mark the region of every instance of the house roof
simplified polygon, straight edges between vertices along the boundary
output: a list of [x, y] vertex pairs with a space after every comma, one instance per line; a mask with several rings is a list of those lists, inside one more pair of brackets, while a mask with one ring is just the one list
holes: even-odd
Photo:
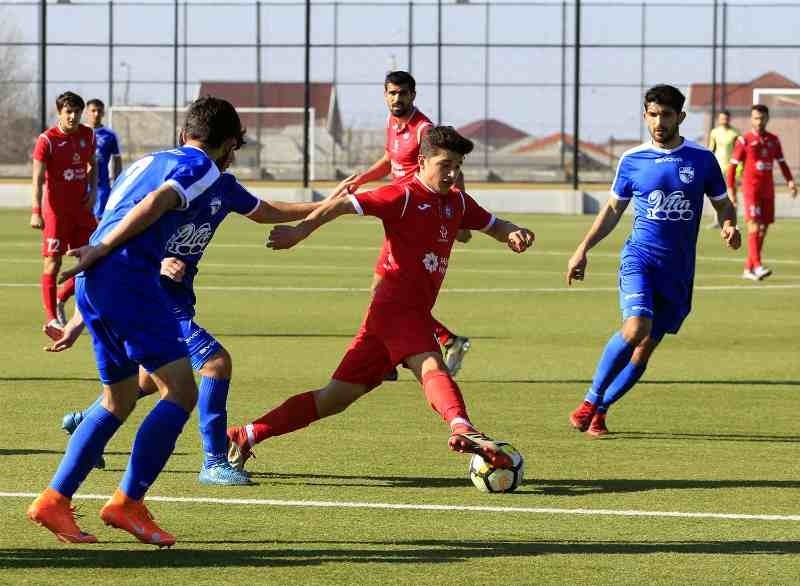
[[500, 148], [514, 142], [527, 137], [527, 133], [496, 119], [491, 118], [474, 121], [457, 129], [460, 134], [472, 140], [486, 144], [490, 146]]
[[[532, 154], [555, 144], [561, 143], [571, 146], [574, 144], [574, 138], [571, 134], [553, 133], [544, 137], [532, 141], [519, 147], [513, 151], [513, 154]], [[595, 143], [587, 141], [579, 140], [578, 144], [579, 150], [592, 155], [598, 158], [612, 159], [614, 156], [611, 152]]]
[[[774, 71], [770, 71], [748, 82], [738, 83], [725, 83], [725, 108], [734, 109], [748, 109], [752, 106], [753, 90], [759, 88], [800, 88], [798, 84], [790, 79]], [[712, 96], [712, 84], [700, 83], [689, 85], [688, 110], [707, 110], [711, 108]], [[722, 87], [718, 84], [717, 88], [716, 105], [717, 109], [722, 108]]]

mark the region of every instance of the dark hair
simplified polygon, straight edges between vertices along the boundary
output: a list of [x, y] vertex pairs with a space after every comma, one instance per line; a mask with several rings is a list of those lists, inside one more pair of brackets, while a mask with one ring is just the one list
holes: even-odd
[[105, 105], [103, 101], [98, 98], [96, 98], [89, 100], [86, 104], [87, 108], [89, 106], [96, 106], [98, 109], [105, 110]]
[[756, 111], [761, 113], [767, 116], [769, 116], [769, 111], [768, 107], [762, 104], [756, 104], [752, 106], [751, 111]]
[[76, 109], [81, 110], [85, 109], [85, 103], [81, 96], [70, 91], [68, 91], [59, 95], [56, 100], [56, 108], [59, 113], [66, 106]]
[[430, 129], [423, 138], [420, 147], [420, 153], [425, 157], [433, 156], [440, 150], [445, 150], [454, 152], [461, 155], [467, 155], [473, 150], [474, 146], [473, 142], [459, 134], [452, 126], [438, 126]]
[[647, 109], [648, 104], [655, 103], [664, 106], [668, 106], [678, 112], [682, 112], [685, 101], [685, 97], [678, 89], [673, 86], [664, 84], [660, 84], [650, 88], [645, 94], [644, 99], [644, 108]]
[[406, 86], [411, 92], [415, 92], [416, 83], [412, 75], [405, 71], [399, 70], [395, 71], [391, 71], [385, 76], [384, 87], [386, 89], [388, 84], [391, 83], [398, 86]]
[[728, 116], [730, 119], [731, 115], [731, 114], [729, 110], [725, 109], [719, 111], [719, 114]]
[[192, 102], [187, 111], [183, 129], [183, 135], [186, 140], [196, 140], [211, 148], [220, 147], [228, 138], [237, 138], [240, 147], [244, 143], [243, 139], [245, 132], [238, 114], [232, 104], [226, 100], [210, 96], [204, 96]]

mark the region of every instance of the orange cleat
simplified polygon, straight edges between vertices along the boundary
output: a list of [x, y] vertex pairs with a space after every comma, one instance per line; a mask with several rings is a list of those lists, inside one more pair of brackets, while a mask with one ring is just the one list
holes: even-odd
[[500, 449], [500, 447], [494, 440], [473, 428], [461, 426], [453, 430], [448, 441], [448, 445], [451, 450], [458, 452], [479, 454], [494, 467], [499, 468], [509, 469], [513, 467], [513, 462], [510, 456]]
[[93, 535], [83, 532], [77, 525], [75, 521], [75, 510], [69, 498], [48, 487], [45, 491], [38, 496], [28, 508], [27, 515], [30, 520], [46, 528], [56, 535], [58, 540], [65, 543], [97, 543], [97, 538]]
[[593, 417], [590, 425], [587, 431], [588, 434], [594, 437], [598, 438], [608, 434], [609, 431], [606, 425], [606, 413], [601, 413], [597, 412]]
[[596, 406], [588, 401], [584, 400], [571, 414], [569, 418], [569, 424], [574, 428], [580, 431], [587, 431], [596, 412]]
[[108, 525], [129, 532], [142, 543], [164, 547], [172, 546], [175, 542], [175, 537], [164, 531], [155, 523], [152, 515], [142, 501], [138, 501], [131, 499], [121, 491], [117, 489], [112, 497], [103, 507], [100, 512], [100, 518]]

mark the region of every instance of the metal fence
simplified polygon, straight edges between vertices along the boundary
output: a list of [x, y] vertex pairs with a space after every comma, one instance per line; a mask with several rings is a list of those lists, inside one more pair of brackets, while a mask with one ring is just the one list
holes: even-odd
[[[641, 95], [648, 86], [666, 81], [694, 94], [711, 92], [706, 104], [692, 103], [682, 134], [701, 140], [717, 108], [739, 106], [728, 101], [749, 82], [773, 70], [767, 83], [800, 81], [799, 43], [795, 29], [800, 20], [800, 3], [720, 2], [483, 1], [461, 0], [258, 2], [84, 0], [49, 2], [0, 0], [0, 129], [5, 143], [0, 149], [0, 176], [28, 176], [31, 144], [42, 127], [53, 124], [55, 95], [69, 89], [127, 112], [127, 125], [147, 134], [155, 123], [159, 142], [174, 140], [181, 110], [200, 92], [212, 89], [245, 107], [314, 107], [314, 122], [303, 116], [281, 116], [279, 112], [249, 117], [251, 147], [258, 151], [241, 170], [247, 176], [295, 179], [331, 179], [369, 164], [382, 154], [386, 114], [381, 85], [387, 69], [407, 69], [417, 78], [417, 106], [437, 122], [455, 125], [477, 143], [464, 171], [468, 180], [573, 182], [609, 180], [619, 153], [646, 137], [641, 121]], [[121, 137], [126, 156], [135, 157], [147, 142], [131, 134]], [[154, 116], [147, 107], [172, 107], [175, 114]]]

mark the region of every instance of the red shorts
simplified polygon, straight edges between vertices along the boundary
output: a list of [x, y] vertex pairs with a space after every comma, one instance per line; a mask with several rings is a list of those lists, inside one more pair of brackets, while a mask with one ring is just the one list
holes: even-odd
[[770, 194], [761, 194], [755, 195], [751, 193], [745, 192], [743, 197], [744, 207], [744, 216], [746, 221], [752, 221], [761, 224], [770, 224], [774, 223], [775, 209], [775, 198], [774, 193]]
[[97, 221], [91, 211], [80, 203], [78, 208], [68, 213], [60, 211], [56, 213], [48, 207], [44, 207], [43, 214], [44, 225], [43, 234], [42, 256], [48, 257], [64, 255], [68, 249], [78, 247], [87, 244], [97, 225]]
[[333, 379], [355, 384], [362, 384], [371, 389], [381, 384], [385, 375], [395, 366], [410, 356], [428, 352], [441, 352], [439, 344], [433, 333], [435, 326], [430, 312], [422, 309], [416, 310], [373, 305], [369, 309], [361, 327], [349, 346], [345, 355], [332, 376]]

